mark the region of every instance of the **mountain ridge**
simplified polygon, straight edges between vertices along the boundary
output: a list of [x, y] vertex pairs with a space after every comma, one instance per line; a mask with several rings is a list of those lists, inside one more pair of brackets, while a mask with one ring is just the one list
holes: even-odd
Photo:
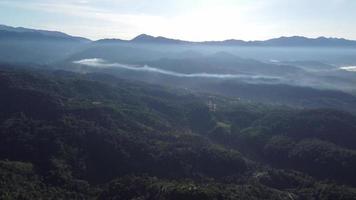
[[139, 43], [154, 43], [177, 44], [196, 44], [232, 46], [356, 46], [356, 41], [342, 38], [338, 38], [321, 36], [316, 38], [310, 38], [303, 36], [283, 36], [266, 40], [258, 40], [248, 41], [236, 39], [230, 39], [219, 41], [204, 41], [200, 42], [188, 41], [176, 39], [172, 39], [160, 36], [155, 37], [146, 34], [142, 34], [128, 41], [130, 42]]
[[82, 37], [74, 36], [58, 31], [52, 31], [44, 30], [32, 29], [21, 27], [13, 27], [4, 25], [0, 25], [0, 39], [46, 39], [67, 40], [83, 42], [88, 42], [92, 40]]
[[199, 42], [193, 41], [189, 41], [177, 39], [173, 39], [161, 36], [157, 36], [157, 37], [146, 34], [141, 34], [130, 40], [114, 39], [102, 39], [95, 41], [99, 43], [111, 41], [114, 42], [121, 42], [139, 44], [168, 44], [191, 45], [205, 45], [228, 46], [283, 46], [303, 46], [307, 47], [318, 46], [331, 46], [336, 47], [343, 46], [352, 47], [356, 47], [356, 41], [343, 38], [328, 37], [322, 36], [315, 38], [310, 38], [303, 36], [283, 36], [266, 40], [258, 40], [248, 41], [236, 39], [230, 39], [219, 41], [203, 41]]
[[269, 46], [286, 47], [290, 46], [295, 47], [299, 46], [304, 47], [356, 47], [356, 40], [352, 40], [343, 38], [329, 37], [322, 36], [315, 38], [311, 38], [303, 36], [283, 36], [266, 40], [254, 40], [248, 41], [236, 39], [230, 39], [219, 41], [189, 41], [159, 36], [153, 36], [146, 34], [141, 34], [130, 40], [125, 40], [117, 38], [106, 38], [93, 41], [83, 37], [72, 36], [63, 32], [32, 29], [20, 27], [13, 27], [4, 25], [0, 25], [0, 39], [6, 39], [10, 38], [15, 39], [31, 39], [36, 38], [43, 39], [41, 38], [60, 39], [66, 39], [85, 42], [106, 43], [122, 43], [145, 44], [164, 44], [187, 45], [205, 45], [228, 46], [258, 46], [267, 47]]

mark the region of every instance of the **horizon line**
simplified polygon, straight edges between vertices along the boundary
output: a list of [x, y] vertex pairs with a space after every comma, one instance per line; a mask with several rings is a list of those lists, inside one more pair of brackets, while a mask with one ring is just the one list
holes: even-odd
[[110, 37], [105, 38], [95, 39], [78, 35], [73, 34], [73, 35], [64, 31], [47, 29], [35, 28], [29, 28], [22, 26], [13, 26], [2, 24], [0, 24], [0, 26], [4, 26], [12, 28], [19, 28], [30, 29], [36, 31], [43, 31], [58, 32], [63, 33], [69, 36], [74, 37], [79, 37], [87, 39], [94, 42], [96, 41], [105, 40], [114, 40], [131, 41], [138, 37], [143, 35], [148, 36], [155, 38], [161, 38], [179, 41], [186, 42], [196, 43], [213, 42], [237, 41], [250, 42], [261, 42], [270, 40], [274, 39], [287, 38], [300, 37], [298, 38], [315, 39], [323, 38], [330, 39], [341, 39], [351, 41], [356, 41], [356, 39], [352, 39], [343, 37], [325, 36], [321, 35], [321, 36], [310, 37], [303, 35], [290, 35], [292, 36], [282, 35], [266, 39], [247, 40], [234, 38], [230, 38], [221, 40], [199, 40], [201, 41], [195, 40], [187, 40], [175, 38], [172, 38], [168, 36], [158, 35], [153, 35], [145, 33], [142, 33], [135, 36], [130, 39], [123, 39], [118, 37], [114, 37], [110, 38]]

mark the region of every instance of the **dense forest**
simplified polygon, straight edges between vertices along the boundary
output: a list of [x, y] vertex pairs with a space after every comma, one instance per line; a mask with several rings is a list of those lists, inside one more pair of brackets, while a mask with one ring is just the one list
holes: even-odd
[[173, 200], [278, 199], [311, 199], [356, 199], [356, 116], [347, 112], [328, 109], [303, 109], [244, 102], [237, 98], [200, 93], [120, 79], [105, 73], [90, 73], [82, 74], [64, 71], [16, 67], [2, 64], [0, 73], [0, 199], [108, 199]]

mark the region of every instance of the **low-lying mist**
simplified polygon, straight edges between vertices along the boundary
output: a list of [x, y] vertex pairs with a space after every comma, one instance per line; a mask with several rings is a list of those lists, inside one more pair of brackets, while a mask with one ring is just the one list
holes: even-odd
[[[270, 65], [261, 66], [261, 70], [254, 71], [252, 70], [248, 73], [229, 73], [225, 72], [219, 73], [207, 72], [203, 70], [196, 72], [192, 72], [186, 73], [169, 70], [166, 69], [144, 64], [126, 64], [115, 62], [111, 62], [101, 58], [88, 58], [75, 61], [73, 63], [80, 66], [90, 67], [100, 71], [109, 71], [121, 77], [126, 78], [136, 76], [138, 80], [148, 80], [151, 82], [161, 84], [164, 82], [171, 81], [174, 79], [183, 79], [180, 81], [189, 80], [189, 82], [196, 81], [198, 79], [206, 79], [205, 82], [224, 81], [237, 81], [252, 84], [281, 84], [306, 87], [311, 87], [319, 89], [329, 89], [346, 91], [347, 92], [352, 91], [356, 82], [352, 73], [353, 68], [347, 68], [319, 69], [312, 71], [305, 71], [301, 67], [301, 71], [297, 73], [280, 74], [279, 76], [272, 76], [265, 73], [269, 70], [263, 69]], [[192, 70], [196, 66], [189, 66]]]
[[356, 66], [344, 66], [346, 67], [341, 67], [340, 69], [351, 72], [356, 72]]
[[224, 79], [238, 79], [255, 80], [281, 82], [284, 78], [273, 76], [256, 75], [238, 74], [217, 74], [202, 72], [204, 73], [188, 73], [190, 74], [176, 72], [157, 68], [146, 65], [140, 66], [136, 65], [132, 65], [117, 63], [109, 63], [103, 59], [97, 58], [92, 58], [88, 59], [84, 59], [72, 62], [73, 63], [92, 67], [101, 68], [119, 68], [129, 70], [147, 72], [156, 73], [171, 76], [185, 78], [201, 78]]

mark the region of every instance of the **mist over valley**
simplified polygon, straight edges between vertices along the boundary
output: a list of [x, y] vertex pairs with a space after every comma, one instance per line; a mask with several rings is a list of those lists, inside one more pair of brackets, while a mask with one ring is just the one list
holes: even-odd
[[[95, 199], [140, 200], [257, 200], [261, 199], [302, 200], [356, 199], [356, 41], [340, 38], [291, 36], [262, 40], [246, 40], [233, 39], [196, 42], [142, 34], [132, 39], [105, 39], [93, 40], [60, 32], [0, 25], [0, 199]], [[106, 19], [110, 16], [84, 6], [78, 15], [89, 12]], [[76, 8], [89, 4], [90, 0], [75, 3]], [[39, 8], [48, 8], [48, 4], [38, 4]], [[55, 9], [64, 8], [67, 13], [67, 7], [60, 4]], [[124, 15], [129, 23], [131, 17]]]

